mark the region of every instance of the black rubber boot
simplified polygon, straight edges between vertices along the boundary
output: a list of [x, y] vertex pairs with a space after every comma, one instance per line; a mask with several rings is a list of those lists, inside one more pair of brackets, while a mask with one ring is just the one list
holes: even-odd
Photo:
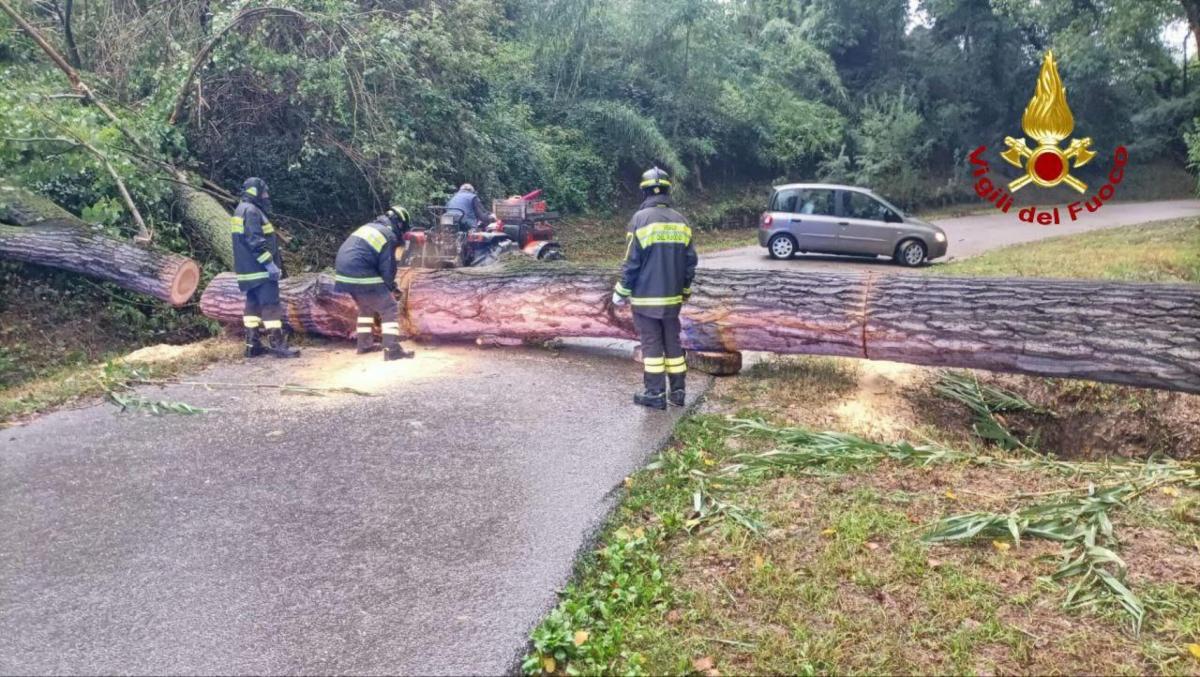
[[372, 334], [367, 332], [359, 332], [357, 335], [357, 354], [364, 354], [380, 350], [383, 347], [374, 342], [374, 338]]
[[686, 394], [685, 390], [686, 374], [668, 374], [669, 386], [669, 391], [668, 400], [671, 405], [681, 407], [685, 406], [686, 400]]
[[415, 357], [415, 352], [411, 351], [406, 351], [398, 344], [394, 346], [389, 346], [384, 349], [384, 361], [391, 361], [401, 359], [409, 359]]
[[244, 357], [251, 358], [261, 356], [268, 352], [267, 348], [262, 344], [260, 332], [259, 328], [246, 328], [245, 333], [245, 344]]
[[391, 334], [384, 334], [382, 338], [384, 351], [384, 361], [391, 361], [399, 359], [409, 359], [415, 356], [414, 352], [404, 350], [401, 345], [398, 336]]
[[300, 349], [289, 348], [287, 338], [282, 328], [270, 329], [269, 336], [269, 352], [278, 358], [295, 358], [300, 356]]
[[655, 393], [649, 392], [639, 394], [635, 394], [633, 399], [635, 404], [658, 410], [665, 410], [667, 407], [667, 399], [665, 394], [661, 392]]

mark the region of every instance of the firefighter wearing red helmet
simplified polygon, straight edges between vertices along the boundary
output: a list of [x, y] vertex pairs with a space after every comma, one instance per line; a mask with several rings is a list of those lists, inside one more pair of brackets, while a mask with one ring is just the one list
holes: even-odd
[[627, 236], [628, 243], [621, 280], [616, 284], [612, 299], [615, 305], [631, 304], [635, 324], [643, 347], [644, 391], [633, 398], [636, 404], [662, 410], [669, 404], [682, 407], [685, 402], [686, 361], [681, 342], [680, 310], [683, 303], [688, 299], [698, 260], [690, 228], [682, 215], [671, 207], [670, 195], [671, 183], [668, 173], [656, 166], [644, 173], [641, 185], [645, 199], [630, 221]]
[[400, 343], [399, 305], [394, 295], [397, 288], [395, 251], [409, 227], [409, 214], [403, 207], [393, 206], [383, 215], [355, 230], [339, 248], [335, 261], [335, 290], [352, 295], [357, 307], [357, 352], [361, 354], [378, 350], [379, 346], [374, 343], [373, 330], [376, 314], [380, 317], [384, 361], [413, 357], [414, 353], [403, 349]]

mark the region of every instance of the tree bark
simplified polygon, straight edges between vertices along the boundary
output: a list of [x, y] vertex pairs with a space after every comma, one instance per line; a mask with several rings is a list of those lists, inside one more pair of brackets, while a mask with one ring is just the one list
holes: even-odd
[[152, 296], [177, 306], [187, 303], [194, 294], [200, 279], [200, 267], [191, 259], [178, 255], [141, 248], [95, 232], [93, 228], [52, 202], [19, 189], [0, 186], [0, 220], [15, 225], [0, 225], [0, 258], [63, 269], [112, 282], [123, 288]]
[[[693, 294], [683, 313], [684, 346], [695, 351], [737, 352], [747, 350], [854, 357], [1084, 379], [1200, 393], [1200, 287], [1091, 281], [938, 277], [934, 276], [701, 270], [693, 286]], [[454, 271], [403, 271], [400, 280], [406, 291], [403, 322], [416, 338], [470, 340], [481, 336], [528, 339], [563, 337], [636, 338], [629, 309], [612, 307], [610, 299], [616, 276], [611, 270], [550, 265], [525, 265], [511, 269], [470, 269]], [[286, 318], [297, 331], [347, 338], [354, 336], [355, 308], [350, 297], [333, 292], [332, 276], [307, 274], [284, 280], [281, 286]], [[231, 274], [221, 274], [202, 293], [201, 312], [222, 322], [241, 323], [242, 297]]]
[[195, 188], [188, 181], [189, 177], [178, 171], [178, 180], [172, 182], [172, 188], [181, 219], [189, 228], [192, 233], [203, 242], [215, 259], [219, 261], [229, 269], [233, 269], [233, 253], [230, 229], [230, 213], [211, 195]]

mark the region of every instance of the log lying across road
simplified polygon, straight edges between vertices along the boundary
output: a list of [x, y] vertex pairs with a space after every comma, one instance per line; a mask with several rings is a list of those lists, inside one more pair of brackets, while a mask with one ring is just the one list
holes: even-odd
[[[968, 278], [908, 275], [722, 270], [701, 269], [683, 315], [685, 347], [705, 351], [761, 351], [842, 356], [1084, 379], [1200, 393], [1200, 286], [1064, 280]], [[407, 290], [405, 311], [409, 332], [418, 338], [437, 339], [588, 337], [635, 338], [629, 309], [611, 306], [614, 270], [546, 264], [504, 268], [403, 272], [401, 282]], [[331, 276], [310, 274], [284, 280], [282, 289], [288, 320], [299, 331], [342, 337], [354, 335], [355, 309], [349, 297], [334, 293]], [[240, 323], [242, 300], [232, 275], [222, 274], [205, 290], [200, 305], [206, 315], [227, 323]]]
[[50, 201], [15, 187], [0, 185], [0, 258], [59, 268], [112, 282], [123, 288], [148, 295], [178, 306], [190, 300], [200, 282], [200, 267], [188, 257], [143, 248], [99, 233], [94, 228]]

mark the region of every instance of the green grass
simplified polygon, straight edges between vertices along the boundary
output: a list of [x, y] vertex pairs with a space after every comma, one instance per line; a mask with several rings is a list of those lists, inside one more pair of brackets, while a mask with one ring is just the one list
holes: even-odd
[[1121, 227], [1047, 239], [1032, 243], [1011, 246], [968, 259], [933, 267], [931, 273], [953, 275], [1099, 279], [1131, 281], [1200, 283], [1200, 219], [1186, 218], [1146, 224]]
[[[568, 260], [575, 262], [618, 265], [625, 255], [627, 218], [589, 219], [566, 219], [557, 228], [557, 238], [564, 247]], [[694, 238], [698, 251], [706, 252], [753, 245], [757, 243], [757, 231], [753, 228], [738, 228], [727, 230], [694, 230]]]
[[[1008, 511], [1083, 495], [1089, 483], [1103, 485], [1145, 472], [1143, 464], [1067, 463], [986, 447], [950, 451], [875, 442], [837, 433], [771, 432], [770, 427], [732, 425], [723, 416], [711, 414], [685, 418], [661, 456], [626, 482], [626, 494], [591, 554], [583, 558], [559, 605], [533, 634], [533, 648], [524, 665], [527, 672], [570, 674], [683, 674], [968, 673], [987, 672], [1145, 674], [1196, 674], [1200, 666], [1186, 648], [1198, 640], [1200, 591], [1152, 565], [1170, 547], [1175, 565], [1200, 555], [1200, 484], [1186, 480], [1168, 495], [1155, 488], [1112, 515], [1118, 552], [1130, 563], [1131, 586], [1147, 610], [1141, 633], [1136, 635], [1117, 597], [1101, 594], [1083, 607], [1064, 609], [1067, 592], [1080, 578], [1052, 579], [1063, 564], [1061, 543], [1038, 538], [1007, 539], [979, 538], [965, 544], [931, 543], [925, 538], [942, 519], [956, 515]], [[754, 365], [713, 400], [709, 408], [785, 420], [789, 407], [824, 408], [853, 393], [860, 375], [853, 363], [825, 358], [787, 358]]]
[[211, 339], [190, 345], [179, 358], [151, 364], [129, 364], [117, 359], [102, 364], [74, 365], [47, 372], [39, 377], [12, 387], [0, 388], [0, 429], [19, 422], [40, 413], [77, 402], [101, 397], [130, 377], [162, 379], [192, 372], [219, 360], [232, 358], [240, 353], [240, 346], [228, 341]]

